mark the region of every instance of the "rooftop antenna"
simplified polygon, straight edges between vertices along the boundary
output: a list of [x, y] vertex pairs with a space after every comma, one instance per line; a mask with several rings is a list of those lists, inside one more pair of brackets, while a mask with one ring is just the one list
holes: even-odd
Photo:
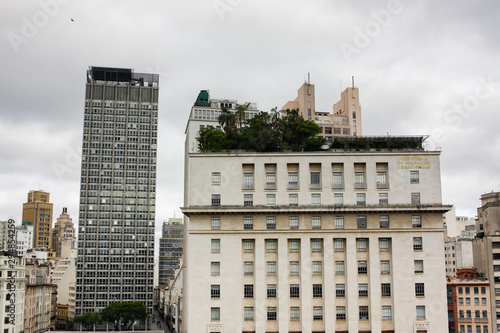
[[354, 88], [355, 87], [354, 82], [354, 76], [352, 76], [352, 87]]
[[308, 71], [308, 81], [307, 81], [309, 85], [310, 83], [310, 74]]

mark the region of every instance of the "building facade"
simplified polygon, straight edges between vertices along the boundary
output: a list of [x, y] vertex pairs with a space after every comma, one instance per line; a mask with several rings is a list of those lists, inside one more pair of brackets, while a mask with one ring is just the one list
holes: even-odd
[[0, 254], [0, 319], [1, 317], [0, 327], [3, 333], [22, 333], [24, 324], [24, 312], [26, 287], [25, 266], [25, 259], [17, 256], [12, 256], [12, 252], [2, 251]]
[[168, 222], [164, 222], [162, 228], [162, 237], [160, 238], [159, 251], [159, 288], [169, 285], [169, 281], [174, 278], [175, 271], [180, 267], [180, 258], [182, 257], [183, 249], [183, 227], [182, 218], [170, 218]]
[[15, 231], [16, 229], [16, 242], [17, 254], [20, 256], [25, 256], [28, 250], [33, 249], [34, 226], [30, 225], [29, 222], [22, 222], [21, 226], [16, 226]]
[[49, 248], [51, 245], [51, 235], [53, 211], [53, 205], [50, 201], [50, 194], [41, 190], [39, 191], [32, 190], [28, 193], [27, 202], [23, 204], [22, 222], [29, 222], [29, 225], [33, 226], [34, 230], [32, 248]]
[[75, 316], [76, 292], [76, 250], [72, 250], [72, 255], [67, 258], [63, 258], [59, 259], [52, 270], [51, 275], [53, 284], [57, 285], [58, 293], [57, 300], [58, 318], [58, 328], [67, 329], [69, 328], [69, 323], [72, 322]]
[[142, 301], [151, 309], [153, 305], [154, 246], [157, 133], [159, 78], [158, 74], [134, 73], [132, 69], [92, 67], [87, 72], [81, 177], [76, 295], [76, 315], [100, 311], [112, 302]]
[[24, 333], [39, 333], [51, 330], [51, 323], [53, 307], [52, 301], [53, 295], [53, 287], [50, 274], [51, 264], [49, 261], [45, 261], [34, 258], [26, 258], [26, 288], [24, 310]]
[[442, 204], [440, 180], [439, 152], [420, 149], [350, 151], [330, 150], [321, 152], [273, 153], [239, 152], [211, 153], [190, 153], [187, 148], [185, 178], [185, 202], [182, 210], [185, 215], [184, 249], [183, 332], [424, 332], [441, 333], [447, 331], [443, 214], [451, 208]]
[[56, 253], [56, 257], [62, 257], [62, 249], [64, 241], [76, 242], [75, 229], [72, 220], [67, 212], [67, 208], [65, 206], [60, 216], [58, 217], [56, 222], [52, 231], [52, 242], [51, 247]]

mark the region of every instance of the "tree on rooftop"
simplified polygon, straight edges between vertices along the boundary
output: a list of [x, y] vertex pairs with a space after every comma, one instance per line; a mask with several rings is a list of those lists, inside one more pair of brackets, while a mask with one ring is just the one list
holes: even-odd
[[102, 322], [102, 320], [99, 314], [95, 312], [88, 312], [83, 315], [75, 317], [73, 322], [80, 323], [86, 330], [93, 331], [96, 325]]
[[148, 316], [148, 310], [144, 303], [139, 301], [134, 302], [121, 302], [113, 303], [108, 306], [101, 311], [101, 318], [109, 323], [113, 326], [115, 331], [121, 330], [126, 331], [131, 329], [133, 324], [137, 320], [145, 320]]

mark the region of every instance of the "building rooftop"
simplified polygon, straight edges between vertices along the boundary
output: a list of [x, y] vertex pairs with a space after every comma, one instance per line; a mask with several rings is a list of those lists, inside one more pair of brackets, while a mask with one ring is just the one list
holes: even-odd
[[134, 86], [138, 85], [142, 86], [146, 85], [151, 86], [157, 86], [159, 82], [159, 74], [139, 73], [134, 73], [132, 69], [121, 68], [101, 67], [91, 66], [87, 72], [87, 83], [99, 83], [118, 84], [132, 85]]

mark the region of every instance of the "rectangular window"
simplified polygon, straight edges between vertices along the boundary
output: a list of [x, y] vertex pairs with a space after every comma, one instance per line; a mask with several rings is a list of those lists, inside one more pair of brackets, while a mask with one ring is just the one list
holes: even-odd
[[253, 298], [253, 285], [251, 284], [247, 284], [249, 285], [244, 285], [244, 298]]
[[423, 247], [422, 237], [413, 237], [413, 247], [414, 251], [422, 251]]
[[419, 171], [410, 171], [410, 183], [419, 183]]
[[424, 260], [414, 260], [414, 272], [418, 274], [424, 272], [423, 261]]
[[314, 306], [313, 309], [313, 320], [323, 320], [323, 308], [320, 306]]
[[252, 239], [244, 239], [243, 242], [243, 248], [245, 253], [253, 253], [254, 251], [254, 240]]
[[473, 290], [474, 290], [474, 294], [479, 294], [479, 287], [474, 287]]
[[289, 205], [292, 206], [298, 206], [298, 194], [296, 193], [290, 193], [289, 196]]
[[220, 253], [220, 239], [211, 239], [211, 253]]
[[246, 321], [250, 321], [254, 320], [254, 308], [252, 307], [244, 307], [244, 320]]
[[212, 172], [211, 177], [211, 181], [213, 185], [216, 185], [221, 184], [221, 173], [219, 172]]
[[291, 261], [290, 264], [290, 275], [299, 275], [299, 262], [297, 261]]
[[252, 262], [244, 262], [244, 275], [253, 275], [254, 267], [254, 263]]
[[368, 306], [360, 306], [359, 309], [359, 319], [362, 320], [368, 320], [369, 318]]
[[344, 188], [343, 177], [343, 173], [341, 172], [333, 172], [333, 188], [338, 189], [340, 188]]
[[211, 298], [220, 298], [220, 285], [211, 285]]
[[276, 262], [274, 261], [268, 261], [267, 264], [267, 275], [276, 275]]
[[334, 246], [335, 252], [344, 252], [345, 250], [345, 239], [337, 238], [335, 239], [334, 240]]
[[311, 239], [311, 246], [312, 252], [322, 252], [322, 248], [323, 240], [321, 239]]
[[346, 320], [346, 311], [345, 306], [337, 306], [336, 309], [336, 320]]
[[[424, 283], [415, 283], [415, 296], [418, 297], [423, 297], [425, 296]], [[470, 300], [469, 298], [469, 302], [470, 304]]]
[[359, 284], [358, 287], [358, 296], [361, 297], [368, 297], [368, 284]]
[[247, 230], [252, 230], [253, 228], [253, 217], [244, 217], [244, 229]]
[[335, 229], [344, 229], [344, 217], [342, 216], [335, 216], [334, 219]]
[[419, 319], [424, 319], [426, 318], [425, 311], [425, 306], [419, 305], [421, 306], [416, 306], [416, 318]]
[[382, 260], [384, 261], [381, 261], [381, 274], [390, 274], [390, 261], [386, 260]]
[[342, 206], [343, 204], [343, 193], [334, 193], [334, 206]]
[[358, 274], [367, 274], [367, 261], [358, 261]]
[[365, 216], [357, 216], [357, 228], [360, 229], [366, 229], [367, 227], [367, 217]]
[[336, 261], [335, 264], [335, 274], [338, 275], [343, 275], [345, 274], [344, 261]]
[[277, 295], [276, 290], [276, 284], [268, 284], [267, 287], [267, 298], [276, 298]]
[[421, 220], [421, 216], [419, 215], [415, 216], [412, 216], [412, 227], [415, 228], [420, 228], [422, 227]]
[[321, 275], [322, 273], [322, 262], [320, 261], [313, 261], [312, 264], [312, 274], [315, 275]]
[[390, 251], [390, 247], [391, 239], [387, 238], [380, 238], [379, 241], [379, 249], [381, 252]]
[[311, 172], [310, 175], [310, 181], [311, 179], [310, 187], [313, 188], [320, 188], [321, 186], [320, 172]]
[[366, 194], [364, 193], [356, 193], [356, 204], [359, 206], [365, 206], [366, 204]]
[[272, 321], [278, 320], [277, 319], [277, 312], [276, 307], [267, 307], [267, 320]]
[[365, 177], [365, 173], [363, 172], [355, 172], [355, 188], [366, 188]]
[[266, 173], [266, 189], [275, 189], [276, 187], [276, 175], [273, 171], [273, 173]]
[[390, 283], [382, 283], [381, 286], [381, 295], [384, 296], [391, 296], [391, 287]]
[[290, 239], [289, 242], [289, 252], [299, 252], [299, 250], [300, 240], [296, 239]]
[[288, 188], [295, 189], [299, 188], [298, 179], [298, 173], [296, 172], [289, 172], [288, 175]]
[[345, 284], [336, 284], [336, 297], [341, 297], [341, 298], [345, 297]]
[[211, 321], [220, 321], [220, 308], [218, 307], [212, 307], [211, 310]]
[[290, 287], [290, 298], [299, 298], [300, 296], [300, 289], [298, 284], [291, 284]]
[[211, 274], [212, 276], [216, 276], [220, 275], [220, 262], [211, 262]]
[[276, 229], [276, 217], [267, 217], [266, 220], [266, 225], [267, 229]]
[[276, 204], [276, 195], [274, 194], [266, 194], [266, 205], [269, 206], [275, 206]]
[[244, 194], [244, 205], [245, 207], [249, 207], [253, 206], [253, 194]]
[[271, 253], [275, 253], [277, 248], [277, 240], [273, 239], [266, 239], [266, 252]]
[[300, 320], [300, 308], [298, 307], [290, 307], [290, 319], [291, 321], [295, 321]]
[[381, 228], [389, 228], [389, 216], [383, 215], [379, 217], [380, 227]]
[[214, 230], [220, 230], [221, 225], [221, 221], [220, 217], [212, 217], [211, 220], [211, 229]]
[[392, 310], [391, 306], [382, 306], [382, 319], [385, 320], [391, 320], [392, 318]]
[[486, 287], [481, 287], [481, 294], [486, 294]]
[[311, 205], [316, 206], [317, 206], [321, 205], [321, 194], [319, 193], [312, 193], [311, 196]]
[[379, 205], [388, 205], [388, 193], [379, 193]]
[[215, 207], [219, 207], [221, 204], [221, 199], [220, 194], [212, 194], [211, 197], [211, 206]]
[[411, 193], [411, 204], [414, 205], [420, 205], [420, 193]]
[[321, 229], [321, 216], [313, 216], [312, 219], [312, 229]]
[[297, 216], [290, 216], [289, 219], [289, 228], [292, 229], [298, 229], [299, 225], [299, 217]]
[[254, 189], [254, 174], [252, 173], [244, 173], [244, 181], [243, 188], [246, 189]]
[[363, 238], [358, 238], [357, 240], [356, 238], [357, 247], [357, 251], [360, 252], [366, 252], [367, 250], [367, 239]]
[[313, 284], [313, 297], [319, 298], [322, 297], [322, 284]]
[[388, 186], [387, 178], [386, 176], [386, 172], [377, 172], [377, 188], [387, 188]]

